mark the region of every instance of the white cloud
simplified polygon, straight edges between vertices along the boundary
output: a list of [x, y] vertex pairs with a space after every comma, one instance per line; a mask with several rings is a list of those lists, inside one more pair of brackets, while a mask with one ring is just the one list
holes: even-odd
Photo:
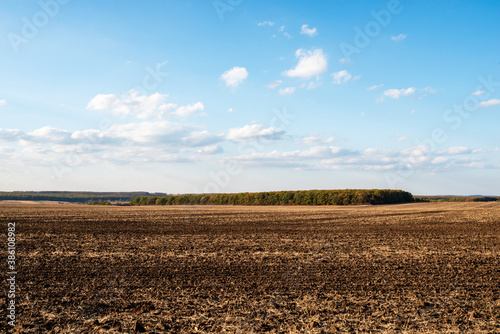
[[265, 21], [257, 23], [258, 26], [272, 26], [276, 23], [274, 22], [268, 21]]
[[281, 89], [279, 90], [279, 94], [282, 95], [290, 95], [294, 93], [296, 88], [294, 87], [287, 87], [283, 89]]
[[190, 146], [202, 146], [211, 144], [216, 142], [220, 140], [218, 136], [209, 132], [206, 130], [201, 130], [199, 131], [194, 131], [192, 132], [188, 135], [182, 138], [183, 143], [184, 143]]
[[461, 154], [471, 153], [473, 151], [467, 147], [461, 146], [455, 146], [457, 147], [452, 147], [448, 148], [447, 153], [454, 155]]
[[257, 124], [251, 125], [246, 125], [240, 128], [231, 128], [226, 136], [226, 139], [238, 142], [243, 142], [255, 140], [275, 140], [283, 138], [284, 134], [284, 131], [278, 128], [272, 127], [265, 128], [263, 125]]
[[274, 81], [268, 84], [267, 87], [271, 89], [273, 89], [279, 86], [282, 82], [282, 80], [277, 80], [275, 81]]
[[401, 142], [407, 139], [407, 136], [401, 136], [399, 137], [398, 137], [397, 141], [400, 142]]
[[298, 154], [299, 157], [314, 158], [322, 159], [329, 158], [336, 156], [341, 156], [348, 155], [353, 153], [353, 151], [345, 149], [340, 147], [330, 146], [331, 147], [323, 146], [316, 146], [310, 148], [303, 151]]
[[155, 64], [156, 69], [160, 69], [164, 67], [164, 66], [169, 62], [166, 60]]
[[348, 71], [344, 70], [338, 72], [334, 72], [332, 75], [334, 84], [338, 84], [345, 83], [351, 80], [357, 80], [361, 77], [359, 76], [357, 76], [353, 77]]
[[17, 141], [21, 139], [25, 136], [24, 132], [18, 129], [0, 129], [0, 141], [9, 142]]
[[229, 108], [228, 108], [227, 112], [232, 113], [233, 112], [233, 108], [231, 107]]
[[212, 145], [206, 146], [198, 150], [197, 152], [201, 154], [210, 155], [216, 154], [224, 152], [223, 148], [220, 146], [216, 144]]
[[367, 148], [363, 153], [364, 156], [378, 156], [389, 157], [393, 157], [397, 156], [398, 152], [394, 150], [390, 149], [376, 148]]
[[245, 160], [268, 159], [277, 159], [290, 160], [292, 159], [296, 161], [300, 159], [312, 159], [310, 160], [319, 159], [325, 159], [338, 157], [353, 156], [359, 154], [355, 151], [339, 147], [331, 146], [330, 147], [324, 146], [317, 146], [302, 150], [288, 151], [282, 152], [275, 150], [271, 152], [259, 152], [236, 156], [231, 158], [238, 160]]
[[0, 101], [0, 106], [5, 106], [7, 104], [6, 100], [2, 99]]
[[420, 146], [411, 147], [404, 149], [400, 152], [401, 155], [408, 156], [423, 156], [427, 154], [429, 154], [429, 146], [427, 145], [418, 145]]
[[411, 87], [410, 88], [404, 89], [391, 89], [387, 90], [384, 92], [384, 96], [394, 99], [399, 99], [400, 96], [406, 96], [414, 94], [416, 92], [415, 88]]
[[433, 164], [442, 164], [448, 162], [449, 159], [445, 157], [438, 157], [434, 158], [431, 162]]
[[72, 133], [71, 135], [71, 139], [76, 142], [86, 142], [94, 144], [97, 143], [103, 143], [104, 141], [104, 132], [100, 130], [94, 129], [88, 129], [84, 130], [78, 130]]
[[407, 96], [415, 94], [416, 90], [415, 88], [411, 87], [404, 89], [391, 89], [385, 90], [383, 94], [377, 101], [380, 102], [384, 101], [386, 97], [393, 99], [398, 99], [402, 96]]
[[323, 136], [319, 135], [310, 135], [312, 136], [305, 137], [303, 140], [304, 144], [309, 145], [316, 145], [330, 143], [334, 141], [336, 139], [333, 137], [323, 138]]
[[307, 24], [303, 24], [305, 25], [302, 25], [300, 34], [304, 34], [309, 36], [312, 37], [316, 35], [317, 35], [317, 28], [309, 28]]
[[191, 131], [196, 130], [194, 127], [182, 124], [165, 121], [158, 121], [156, 122], [146, 122], [136, 123], [116, 124], [112, 125], [105, 131], [105, 135], [113, 138], [117, 138], [129, 141], [132, 143], [145, 144], [157, 144], [178, 142], [180, 138], [188, 135]]
[[421, 92], [433, 94], [437, 93], [437, 90], [429, 86], [427, 87], [426, 87], [422, 89], [420, 89]]
[[89, 110], [108, 110], [114, 107], [114, 106], [118, 99], [116, 95], [112, 94], [98, 94], [88, 103], [87, 108]]
[[[18, 142], [18, 144], [29, 148], [28, 153], [37, 155], [30, 158], [41, 160], [53, 159], [54, 155], [46, 158], [38, 155], [42, 154], [72, 154], [76, 152], [82, 158], [87, 159], [86, 154], [94, 154], [108, 152], [111, 156], [128, 149], [135, 147], [147, 147], [150, 153], [147, 160], [158, 160], [159, 153], [170, 151], [176, 153], [202, 146], [214, 145], [224, 138], [220, 135], [214, 134], [195, 126], [165, 121], [157, 121], [155, 122], [148, 122], [117, 124], [112, 125], [105, 130], [92, 129], [80, 130], [72, 132], [48, 126], [40, 128], [26, 134], [19, 130], [10, 130], [0, 129], [0, 141]], [[138, 156], [131, 161], [141, 161], [142, 157]], [[95, 157], [99, 161], [102, 156]]]
[[311, 90], [314, 89], [320, 85], [322, 83], [319, 81], [311, 81], [306, 85], [308, 86], [303, 85], [300, 87], [306, 87], [307, 90]]
[[500, 99], [491, 99], [489, 100], [480, 102], [478, 105], [480, 107], [487, 107], [500, 105]]
[[202, 111], [204, 110], [204, 106], [200, 101], [192, 105], [188, 105], [179, 107], [172, 113], [176, 116], [185, 117], [193, 114], [197, 112], [198, 111]]
[[299, 61], [295, 68], [287, 71], [283, 72], [283, 75], [290, 77], [297, 77], [306, 78], [323, 73], [327, 70], [327, 61], [326, 57], [323, 53], [323, 49], [309, 50], [298, 49], [296, 52], [296, 57], [299, 58]]
[[46, 126], [35, 130], [27, 134], [26, 140], [39, 143], [46, 143], [44, 142], [53, 143], [68, 143], [71, 139], [71, 131], [63, 130], [48, 126]]
[[383, 84], [377, 84], [379, 85], [374, 85], [367, 88], [368, 91], [372, 91], [382, 87], [385, 85]]
[[485, 94], [486, 92], [482, 90], [477, 90], [479, 91], [475, 91], [470, 94], [473, 96], [477, 96]]
[[226, 71], [222, 74], [220, 78], [225, 81], [226, 85], [227, 86], [232, 87], [236, 87], [242, 83], [248, 76], [248, 72], [245, 67], [241, 67], [236, 66], [231, 69]]
[[204, 107], [202, 103], [198, 102], [192, 105], [178, 106], [174, 103], [166, 103], [166, 99], [169, 95], [157, 93], [149, 95], [143, 95], [140, 91], [131, 90], [121, 96], [111, 94], [98, 94], [87, 104], [87, 110], [105, 110], [110, 112], [115, 115], [133, 115], [141, 119], [150, 118], [155, 118], [160, 119], [165, 117], [174, 116], [183, 117], [188, 116], [198, 111], [203, 111]]
[[339, 63], [342, 64], [346, 64], [351, 63], [351, 60], [346, 58], [341, 58], [340, 60], [339, 58]]
[[404, 40], [407, 36], [407, 34], [402, 34], [404, 33], [400, 34], [396, 36], [391, 36], [391, 39], [396, 42], [399, 42]]

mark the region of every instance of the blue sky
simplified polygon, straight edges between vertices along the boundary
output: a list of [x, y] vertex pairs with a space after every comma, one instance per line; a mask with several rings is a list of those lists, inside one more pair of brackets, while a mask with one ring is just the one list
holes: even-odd
[[500, 46], [495, 32], [500, 31], [498, 1], [260, 1], [236, 0], [204, 1], [101, 1], [49, 0], [17, 2], [3, 0], [2, 9], [0, 51], [0, 189], [23, 190], [156, 191], [174, 193], [356, 188], [398, 188], [417, 194], [499, 194], [500, 147], [498, 128], [500, 117]]

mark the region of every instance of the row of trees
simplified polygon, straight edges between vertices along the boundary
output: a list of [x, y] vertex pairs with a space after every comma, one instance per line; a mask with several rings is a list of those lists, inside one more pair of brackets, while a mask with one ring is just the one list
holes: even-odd
[[414, 202], [413, 194], [400, 190], [381, 190], [377, 189], [367, 190], [355, 190], [347, 189], [345, 190], [318, 190], [296, 191], [263, 192], [253, 193], [241, 193], [197, 194], [175, 195], [162, 197], [150, 196], [142, 196], [134, 198], [130, 201], [130, 205], [237, 205], [342, 205], [365, 204], [386, 204]]
[[91, 202], [90, 201], [89, 205], [111, 205], [111, 202], [106, 200], [104, 201], [97, 201], [95, 200]]
[[491, 202], [500, 201], [500, 197], [478, 196], [416, 196], [415, 199], [416, 202]]
[[155, 194], [157, 193], [139, 192], [83, 192], [61, 191], [28, 192], [18, 191], [13, 192], [0, 192], [0, 200], [50, 201], [57, 201], [79, 203], [88, 203], [94, 201], [128, 202], [133, 198], [140, 196], [166, 196], [167, 194], [163, 193]]

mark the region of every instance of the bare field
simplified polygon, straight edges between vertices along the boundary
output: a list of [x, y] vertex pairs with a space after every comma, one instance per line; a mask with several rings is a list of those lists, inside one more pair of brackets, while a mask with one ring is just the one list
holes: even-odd
[[[70, 205], [28, 205], [7, 203], [0, 205], [0, 221], [5, 232], [8, 222], [15, 222], [18, 260], [17, 333], [131, 333], [136, 332], [165, 333], [252, 333], [269, 332], [274, 333], [399, 332], [500, 333], [500, 203], [430, 203], [376, 206], [328, 207], [159, 206], [149, 207], [129, 207]], [[2, 241], [6, 246], [6, 234], [2, 232]], [[6, 310], [5, 299], [1, 299], [2, 309]]]

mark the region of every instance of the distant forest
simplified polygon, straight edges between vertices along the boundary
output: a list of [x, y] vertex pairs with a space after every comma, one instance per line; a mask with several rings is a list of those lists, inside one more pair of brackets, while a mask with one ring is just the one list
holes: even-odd
[[33, 192], [28, 192], [16, 191], [14, 192], [0, 192], [0, 200], [40, 201], [54, 201], [78, 203], [87, 203], [95, 201], [125, 202], [129, 202], [133, 198], [143, 196], [166, 196], [166, 193], [133, 192], [89, 192], [55, 191]]
[[489, 202], [500, 201], [500, 197], [482, 196], [415, 196], [415, 200], [418, 202]]
[[41, 202], [48, 201], [79, 203], [86, 203], [96, 205], [110, 205], [114, 204], [129, 205], [345, 205], [368, 204], [387, 204], [421, 202], [485, 202], [500, 201], [500, 197], [482, 196], [414, 196], [410, 193], [400, 190], [381, 190], [377, 189], [365, 190], [347, 189], [345, 190], [322, 190], [288, 191], [245, 193], [192, 194], [170, 195], [166, 193], [132, 192], [88, 192], [54, 191], [33, 192], [33, 191], [0, 192], [0, 200], [37, 201]]
[[366, 204], [385, 204], [408, 203], [416, 201], [411, 193], [400, 190], [381, 190], [377, 189], [367, 190], [355, 190], [348, 189], [344, 190], [317, 190], [295, 191], [260, 192], [254, 193], [229, 193], [207, 194], [195, 194], [175, 195], [159, 197], [155, 196], [144, 196], [133, 198], [130, 202], [131, 205], [343, 205]]

